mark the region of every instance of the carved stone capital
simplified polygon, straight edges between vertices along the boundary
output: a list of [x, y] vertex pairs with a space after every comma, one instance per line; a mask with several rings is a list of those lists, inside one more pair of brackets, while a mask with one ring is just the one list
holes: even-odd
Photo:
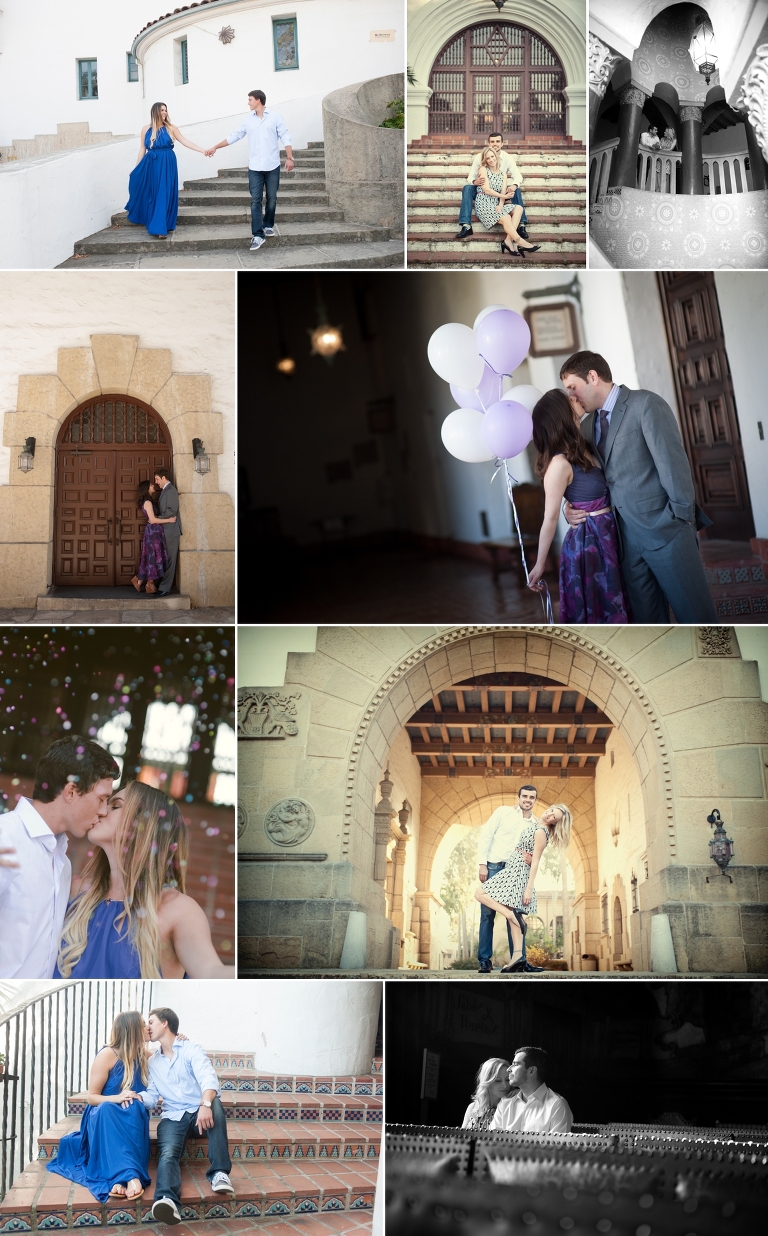
[[754, 132], [764, 158], [768, 161], [768, 44], [763, 44], [757, 47], [754, 58], [745, 74], [737, 106], [745, 112]]
[[733, 648], [732, 639], [732, 629], [727, 626], [704, 626], [698, 628], [699, 650], [701, 655], [706, 656], [728, 657], [736, 655]]
[[642, 108], [647, 100], [648, 94], [638, 87], [630, 85], [624, 88], [621, 92], [619, 97], [621, 106], [633, 105]]
[[681, 123], [688, 121], [695, 121], [701, 124], [703, 113], [702, 108], [692, 105], [686, 105], [680, 108], [679, 116]]
[[596, 36], [590, 32], [589, 41], [589, 74], [588, 79], [590, 88], [601, 98], [603, 97], [614, 70], [621, 57], [619, 53], [614, 52]]
[[297, 711], [294, 701], [301, 698], [300, 692], [282, 696], [278, 691], [261, 691], [254, 688], [245, 687], [238, 689], [238, 723], [237, 734], [239, 738], [280, 739], [299, 734], [298, 725], [294, 719]]

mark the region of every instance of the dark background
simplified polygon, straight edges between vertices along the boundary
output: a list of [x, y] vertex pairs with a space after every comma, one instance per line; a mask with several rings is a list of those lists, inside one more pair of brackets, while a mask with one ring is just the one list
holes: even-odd
[[[3, 628], [0, 638], [0, 813], [13, 809], [19, 797], [32, 795], [36, 765], [43, 752], [57, 739], [69, 733], [92, 737], [108, 719], [128, 709], [131, 719], [124, 758], [123, 780], [142, 779], [161, 788], [177, 801], [190, 831], [190, 854], [186, 891], [205, 909], [215, 946], [223, 962], [233, 965], [235, 932], [235, 809], [210, 802], [216, 730], [221, 720], [234, 728], [234, 628], [28, 626]], [[195, 704], [198, 714], [186, 764], [162, 764], [141, 754], [147, 707], [156, 700]], [[82, 869], [91, 848], [86, 839], [70, 839], [69, 852], [75, 874]]]
[[[647, 1122], [675, 1123], [672, 1113], [691, 1124], [764, 1123], [768, 1093], [768, 985], [758, 982], [696, 980], [668, 982], [610, 980], [575, 983], [499, 984], [490, 989], [477, 982], [388, 983], [386, 995], [386, 1120], [391, 1123], [422, 1123], [450, 1126], [460, 1125], [474, 1087], [475, 1074], [484, 1060], [496, 1056], [511, 1060], [519, 1046], [541, 1046], [550, 1053], [550, 1087], [567, 1098], [576, 1123]], [[441, 1054], [437, 1099], [420, 1100], [423, 1048]]]

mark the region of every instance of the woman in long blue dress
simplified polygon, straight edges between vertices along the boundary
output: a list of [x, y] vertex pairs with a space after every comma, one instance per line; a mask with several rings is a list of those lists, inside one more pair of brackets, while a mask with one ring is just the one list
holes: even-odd
[[129, 178], [129, 200], [126, 207], [130, 223], [146, 226], [148, 233], [158, 238], [167, 238], [167, 234], [175, 230], [178, 211], [178, 172], [174, 141], [202, 154], [206, 154], [205, 150], [183, 137], [178, 128], [170, 121], [166, 104], [154, 103], [151, 109], [151, 123], [142, 129], [138, 160]]
[[72, 881], [73, 899], [68, 906], [54, 978], [235, 978], [235, 968], [223, 965], [212, 944], [210, 925], [200, 904], [184, 892], [189, 848], [186, 824], [176, 803], [161, 791], [141, 782], [132, 782], [111, 796], [108, 814], [87, 833], [94, 849], [81, 874]]
[[60, 1141], [57, 1157], [49, 1164], [47, 1170], [86, 1187], [100, 1203], [109, 1197], [123, 1197], [128, 1202], [136, 1202], [151, 1181], [147, 1171], [149, 1160], [149, 1112], [137, 1095], [148, 1085], [147, 1048], [147, 1031], [141, 1013], [131, 1011], [118, 1014], [112, 1026], [110, 1044], [99, 1051], [92, 1063], [85, 1108], [78, 1131], [65, 1135]]
[[536, 563], [529, 575], [529, 587], [538, 591], [556, 528], [563, 497], [588, 517], [576, 528], [570, 527], [563, 540], [560, 559], [560, 622], [576, 623], [624, 624], [631, 620], [621, 572], [618, 533], [607, 483], [599, 460], [591, 454], [576, 421], [577, 414], [565, 392], [555, 389], [546, 393], [533, 408], [533, 441], [538, 454], [537, 471], [543, 479], [546, 501]]

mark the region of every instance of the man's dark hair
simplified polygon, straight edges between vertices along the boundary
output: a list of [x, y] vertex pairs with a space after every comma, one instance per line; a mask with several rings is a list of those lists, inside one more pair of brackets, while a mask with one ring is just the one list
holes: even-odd
[[502, 139], [503, 142], [503, 134], [500, 132], [493, 132], [488, 134], [488, 140], [493, 137], [498, 137]]
[[543, 1049], [537, 1047], [527, 1046], [516, 1049], [515, 1055], [523, 1054], [526, 1068], [536, 1067], [538, 1078], [544, 1083], [548, 1072], [548, 1053]]
[[178, 1034], [179, 1020], [178, 1015], [171, 1009], [167, 1007], [160, 1007], [151, 1010], [148, 1016], [154, 1015], [159, 1020], [167, 1023], [169, 1028], [174, 1035]]
[[266, 95], [262, 90], [258, 89], [253, 90], [249, 91], [249, 97], [253, 97], [262, 103], [263, 107], [266, 103]]
[[584, 350], [574, 354], [561, 366], [560, 375], [561, 381], [567, 373], [585, 379], [590, 371], [594, 370], [600, 379], [607, 382], [613, 382], [611, 370], [607, 362], [600, 354]]
[[38, 762], [32, 799], [45, 803], [53, 802], [70, 781], [74, 782], [77, 792], [82, 795], [88, 793], [98, 781], [108, 778], [115, 781], [120, 774], [118, 765], [110, 753], [97, 743], [76, 734], [58, 739], [51, 745]]
[[154, 469], [153, 476], [157, 476], [171, 480], [171, 474], [167, 465], [160, 465]]
[[518, 798], [522, 791], [530, 791], [534, 792], [538, 797], [538, 792], [535, 786], [531, 785], [523, 785], [519, 787], [518, 794]]

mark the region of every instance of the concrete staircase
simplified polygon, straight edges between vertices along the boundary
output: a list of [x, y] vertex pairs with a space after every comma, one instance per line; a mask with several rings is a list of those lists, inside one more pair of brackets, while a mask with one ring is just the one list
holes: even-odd
[[125, 210], [112, 216], [112, 227], [76, 242], [73, 257], [61, 266], [121, 266], [139, 264], [186, 266], [217, 264], [259, 269], [375, 268], [404, 265], [404, 242], [393, 239], [389, 228], [345, 221], [343, 211], [331, 208], [326, 190], [324, 144], [319, 142], [295, 152], [294, 172], [282, 172], [276, 216], [276, 233], [255, 253], [250, 253], [250, 201], [247, 168], [220, 169], [216, 177], [185, 181], [179, 195], [179, 213], [176, 231], [163, 240], [149, 236], [145, 228], [128, 223]]
[[[372, 1212], [380, 1148], [383, 1105], [382, 1059], [373, 1060], [371, 1074], [353, 1077], [320, 1077], [265, 1074], [255, 1070], [253, 1056], [242, 1052], [208, 1051], [219, 1076], [223, 1102], [228, 1118], [228, 1136], [235, 1196], [213, 1193], [204, 1174], [208, 1166], [206, 1139], [190, 1138], [182, 1159], [181, 1215], [184, 1222], [247, 1219], [249, 1225], [277, 1217], [294, 1220], [337, 1212]], [[99, 1204], [86, 1189], [46, 1170], [47, 1164], [57, 1155], [60, 1138], [77, 1128], [85, 1104], [83, 1094], [70, 1097], [67, 1116], [38, 1137], [38, 1158], [19, 1175], [0, 1206], [0, 1232], [4, 1236], [29, 1231], [153, 1223], [151, 1213], [157, 1157], [157, 1111], [150, 1122], [150, 1185], [142, 1198], [130, 1205], [115, 1198]]]
[[408, 267], [525, 269], [530, 268], [584, 268], [586, 264], [586, 154], [584, 145], [569, 138], [531, 138], [509, 146], [525, 179], [522, 188], [528, 219], [528, 238], [542, 248], [525, 260], [500, 253], [501, 226], [488, 233], [473, 216], [474, 235], [465, 241], [455, 241], [462, 189], [473, 155], [479, 148], [478, 138], [436, 135], [417, 139], [408, 146]]
[[89, 146], [115, 141], [125, 140], [131, 135], [115, 135], [110, 132], [91, 132], [89, 122], [72, 122], [57, 125], [57, 133], [41, 135], [26, 139], [14, 139], [10, 146], [0, 146], [0, 159], [3, 163], [21, 161]]

